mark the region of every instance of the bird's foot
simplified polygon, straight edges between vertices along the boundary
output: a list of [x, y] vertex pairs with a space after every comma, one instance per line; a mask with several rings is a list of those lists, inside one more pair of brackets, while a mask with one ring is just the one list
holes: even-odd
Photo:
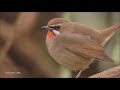
[[82, 72], [83, 71], [79, 71], [79, 72], [75, 78], [79, 78]]

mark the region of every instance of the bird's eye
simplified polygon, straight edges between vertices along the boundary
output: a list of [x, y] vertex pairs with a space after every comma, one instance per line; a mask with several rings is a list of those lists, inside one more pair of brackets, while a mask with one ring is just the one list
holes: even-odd
[[59, 30], [60, 28], [60, 26], [51, 26], [49, 27], [55, 30]]

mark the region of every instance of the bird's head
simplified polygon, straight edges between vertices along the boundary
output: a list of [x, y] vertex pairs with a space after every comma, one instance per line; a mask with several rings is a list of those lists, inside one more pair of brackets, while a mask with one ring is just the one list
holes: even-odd
[[62, 18], [55, 18], [51, 20], [50, 20], [47, 25], [48, 26], [44, 26], [41, 28], [46, 29], [48, 30], [47, 37], [49, 38], [53, 38], [58, 35], [60, 34], [60, 29], [66, 21], [67, 23], [68, 21]]

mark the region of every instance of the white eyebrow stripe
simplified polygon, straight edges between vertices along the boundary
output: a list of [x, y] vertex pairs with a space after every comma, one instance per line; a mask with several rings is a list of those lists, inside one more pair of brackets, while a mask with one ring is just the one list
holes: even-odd
[[52, 27], [57, 26], [62, 26], [64, 24], [60, 23], [62, 24], [51, 25]]

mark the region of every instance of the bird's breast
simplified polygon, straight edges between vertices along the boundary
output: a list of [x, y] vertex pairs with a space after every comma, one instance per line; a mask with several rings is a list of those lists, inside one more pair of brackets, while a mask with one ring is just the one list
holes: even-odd
[[70, 69], [74, 71], [79, 70], [84, 70], [88, 68], [89, 66], [90, 63], [91, 65], [92, 61], [92, 60], [85, 58], [84, 58], [69, 51], [64, 48], [65, 47], [61, 45], [59, 46], [55, 46], [53, 45], [48, 49], [49, 53], [56, 62], [64, 66], [65, 67]]

